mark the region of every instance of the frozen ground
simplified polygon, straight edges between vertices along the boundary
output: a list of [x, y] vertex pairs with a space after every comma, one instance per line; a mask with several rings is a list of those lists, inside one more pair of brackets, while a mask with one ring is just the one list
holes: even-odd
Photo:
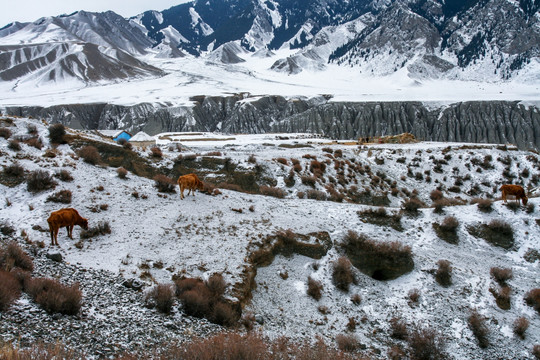
[[[497, 189], [504, 166], [499, 159], [511, 158], [510, 170], [527, 186], [535, 187], [533, 179], [539, 172], [536, 154], [488, 145], [433, 143], [370, 145], [362, 147], [299, 134], [240, 135], [222, 134], [162, 134], [158, 137], [165, 159], [152, 161], [157, 168], [170, 169], [178, 155], [195, 154], [200, 157], [230, 158], [240, 172], [261, 164], [266, 175], [275, 179], [276, 186], [285, 190], [285, 199], [223, 190], [221, 195], [211, 196], [199, 193], [180, 201], [179, 194], [158, 194], [152, 180], [131, 174], [124, 180], [118, 178], [115, 168], [87, 164], [79, 158], [69, 144], [58, 146], [59, 155], [54, 158], [42, 157], [48, 146], [47, 126], [35, 120], [15, 118], [12, 137], [26, 136], [28, 123], [36, 125], [45, 147], [39, 150], [22, 143], [22, 151], [9, 150], [7, 140], [0, 138], [0, 163], [3, 167], [17, 162], [28, 171], [41, 169], [54, 173], [61, 169], [69, 170], [75, 180], [59, 183], [56, 189], [34, 194], [27, 191], [25, 183], [12, 187], [0, 185], [4, 200], [0, 205], [0, 220], [17, 228], [17, 234], [24, 230], [32, 241], [49, 243], [46, 220], [50, 212], [65, 206], [46, 201], [48, 196], [62, 188], [73, 191], [72, 207], [88, 218], [91, 226], [101, 221], [109, 221], [113, 233], [88, 240], [79, 240], [79, 227], [74, 232], [75, 240], [70, 240], [62, 228], [59, 237], [59, 249], [67, 263], [81, 268], [109, 271], [111, 275], [138, 279], [146, 272], [147, 290], [154, 282], [170, 282], [173, 274], [204, 277], [220, 271], [231, 286], [245, 281], [243, 274], [250, 253], [262, 239], [282, 229], [290, 229], [297, 233], [328, 232], [333, 246], [319, 261], [300, 255], [285, 256], [278, 254], [270, 265], [258, 269], [253, 297], [243, 310], [258, 315], [264, 322], [255, 328], [272, 337], [284, 335], [311, 339], [318, 334], [332, 344], [338, 334], [354, 334], [374, 358], [385, 358], [388, 348], [395, 344], [406, 347], [405, 343], [389, 337], [389, 319], [400, 316], [411, 325], [429, 326], [444, 334], [448, 343], [448, 351], [454, 359], [532, 359], [531, 346], [540, 343], [540, 318], [523, 300], [525, 293], [540, 286], [539, 261], [529, 262], [523, 258], [529, 249], [539, 250], [538, 197], [529, 200], [536, 207], [529, 213], [522, 208], [514, 212], [496, 200], [493, 212], [487, 214], [479, 211], [476, 205], [449, 206], [442, 214], [435, 214], [432, 208], [421, 209], [417, 216], [404, 215], [401, 221], [404, 231], [368, 223], [357, 213], [374, 207], [347, 202], [320, 201], [297, 197], [311, 188], [302, 184], [298, 175], [292, 188], [284, 185], [294, 158], [299, 160], [306, 175], [311, 161], [306, 155], [329, 161], [324, 179], [315, 183], [315, 189], [323, 192], [331, 177], [337, 178], [336, 161], [349, 162], [348, 170], [356, 163], [371, 167], [371, 175], [362, 176], [349, 170], [351, 183], [346, 187], [371, 188], [375, 194], [383, 190], [372, 188], [373, 174], [394, 180], [398, 189], [417, 190], [421, 199], [429, 204], [429, 193], [439, 184], [450, 189], [458, 175], [470, 174], [471, 179], [464, 181], [459, 194], [445, 193], [449, 198], [457, 196], [468, 202], [473, 196], [467, 194], [477, 183], [482, 197], [499, 196]], [[398, 241], [411, 246], [415, 265], [412, 272], [391, 281], [378, 281], [357, 271], [358, 284], [345, 294], [332, 284], [332, 263], [343, 254], [340, 244], [348, 229], [366, 234], [378, 241]], [[508, 250], [493, 246], [469, 233], [465, 227], [502, 218], [514, 228], [515, 247]], [[489, 289], [497, 286], [489, 274], [491, 267], [511, 268], [515, 277], [510, 281], [512, 305], [510, 310], [499, 310]], [[490, 346], [481, 350], [467, 325], [467, 318], [473, 308], [488, 318]], [[438, 237], [431, 225], [450, 215], [459, 219], [459, 244], [449, 244]], [[449, 260], [453, 268], [453, 285], [445, 289], [435, 282], [433, 271], [441, 259]], [[318, 302], [306, 294], [308, 275], [323, 283], [323, 296]], [[512, 333], [512, 323], [522, 315], [531, 321], [525, 341]], [[431, 182], [425, 181], [425, 171], [431, 169], [430, 157], [440, 159], [448, 157], [443, 173], [430, 172]], [[492, 155], [493, 169], [478, 172], [476, 166], [466, 166], [476, 157], [481, 158]], [[401, 191], [398, 196], [391, 196], [387, 211], [397, 213], [406, 197]], [[410, 306], [408, 296], [410, 289], [419, 289], [420, 303]], [[421, 180], [406, 175], [409, 167], [424, 175]], [[175, 305], [174, 321], [184, 322], [179, 306]], [[347, 332], [347, 324], [352, 317], [358, 324], [353, 332]], [[213, 182], [219, 175], [205, 170], [205, 180]], [[352, 303], [351, 294], [361, 294], [362, 302], [358, 306]], [[170, 143], [179, 142], [188, 149], [180, 153]], [[96, 135], [71, 132], [100, 141]], [[148, 150], [138, 150], [141, 156], [148, 157]], [[521, 176], [525, 168], [529, 169], [529, 177]], [[278, 158], [286, 158], [287, 166], [281, 163]], [[105, 203], [107, 210], [95, 210]], [[97, 307], [92, 312], [106, 311]]]

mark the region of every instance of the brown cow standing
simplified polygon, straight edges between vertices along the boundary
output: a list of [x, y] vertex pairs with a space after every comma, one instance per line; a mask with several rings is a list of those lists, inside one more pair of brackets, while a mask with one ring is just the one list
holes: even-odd
[[198, 178], [196, 174], [192, 173], [186, 175], [180, 176], [178, 180], [178, 184], [180, 188], [180, 193], [181, 199], [184, 199], [184, 190], [188, 188], [188, 196], [191, 192], [194, 196], [195, 192], [195, 188], [201, 191], [204, 189], [204, 185], [202, 181]]
[[60, 227], [67, 227], [68, 237], [72, 239], [72, 232], [75, 225], [79, 226], [86, 230], [88, 227], [88, 220], [80, 216], [76, 209], [70, 208], [66, 208], [56, 211], [52, 212], [47, 221], [48, 222], [51, 236], [51, 245], [58, 245], [57, 238]]
[[507, 185], [502, 185], [500, 189], [502, 192], [502, 198], [505, 204], [507, 201], [507, 195], [511, 195], [515, 196], [516, 201], [518, 202], [521, 200], [524, 206], [528, 203], [528, 199], [522, 186], [517, 185], [505, 184]]

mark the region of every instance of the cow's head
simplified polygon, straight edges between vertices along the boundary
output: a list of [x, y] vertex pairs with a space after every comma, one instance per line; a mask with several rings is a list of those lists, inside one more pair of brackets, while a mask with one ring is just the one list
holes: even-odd
[[203, 191], [205, 187], [203, 182], [201, 181], [200, 180], [197, 184], [197, 187], [199, 191]]
[[82, 218], [80, 225], [83, 229], [88, 230], [88, 219], [84, 218]]
[[523, 205], [526, 206], [528, 202], [528, 200], [527, 196], [523, 196], [522, 199]]

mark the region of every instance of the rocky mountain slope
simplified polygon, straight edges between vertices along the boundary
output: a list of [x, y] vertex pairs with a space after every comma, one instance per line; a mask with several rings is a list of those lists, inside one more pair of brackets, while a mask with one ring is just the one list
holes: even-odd
[[[164, 133], [157, 138], [162, 155], [143, 149], [126, 149], [91, 132], [68, 130], [65, 144], [51, 145], [46, 121], [24, 118], [2, 118], [0, 140], [0, 188], [2, 192], [0, 246], [15, 240], [33, 257], [35, 266], [32, 276], [53, 277], [66, 284], [79, 281], [84, 301], [78, 315], [50, 314], [25, 294], [0, 316], [0, 338], [26, 346], [41, 340], [49, 343], [62, 342], [93, 357], [104, 357], [200, 336], [205, 336], [224, 328], [187, 314], [187, 309], [175, 297], [170, 315], [159, 312], [145, 301], [145, 294], [157, 283], [172, 283], [172, 277], [202, 277], [221, 272], [227, 283], [226, 298], [241, 304], [245, 318], [266, 337], [286, 336], [296, 341], [313, 341], [317, 335], [332, 346], [339, 346], [344, 335], [353, 345], [351, 356], [384, 359], [394, 354], [411, 354], [416, 346], [404, 336], [429, 327], [441, 349], [450, 359], [505, 358], [533, 359], [532, 348], [540, 343], [538, 312], [524, 301], [527, 293], [538, 286], [538, 201], [536, 188], [540, 182], [539, 155], [512, 147], [455, 143], [370, 144], [359, 147], [355, 141], [338, 143], [304, 134], [279, 134], [250, 136], [191, 133]], [[361, 266], [346, 244], [349, 230], [386, 245], [397, 241], [409, 249], [413, 266], [388, 279], [385, 268]], [[76, 207], [92, 226], [108, 221], [111, 233], [85, 238], [77, 226], [72, 241], [63, 230], [58, 237], [60, 247], [50, 247], [46, 219], [51, 211], [67, 206]], [[175, 177], [186, 172], [197, 172], [206, 183], [220, 184], [220, 190], [179, 199], [178, 193], [159, 192], [152, 177], [157, 174]], [[509, 181], [522, 184], [531, 196], [527, 207], [505, 206], [498, 198], [500, 184]], [[334, 266], [342, 256], [352, 259], [354, 280], [346, 289], [333, 278]], [[27, 176], [37, 170], [47, 172], [57, 182], [56, 188], [29, 192]], [[470, 327], [470, 314], [480, 314], [487, 335], [481, 347]], [[507, 293], [490, 273], [492, 268], [510, 269], [512, 277], [506, 280]], [[442, 282], [438, 275], [439, 260], [450, 261], [450, 282]], [[70, 205], [49, 201], [62, 189], [72, 192]], [[523, 316], [530, 323], [522, 338], [513, 331], [515, 321]], [[95, 146], [100, 159], [92, 165], [81, 150], [86, 146]], [[439, 226], [451, 216], [458, 222], [454, 232], [446, 233]], [[502, 221], [505, 231], [496, 236], [488, 231], [493, 221]], [[310, 278], [319, 286], [320, 296], [308, 294]], [[405, 204], [416, 195], [420, 209], [409, 208]], [[120, 178], [117, 167], [126, 167], [128, 177]], [[22, 174], [10, 171], [15, 166], [22, 168]]]

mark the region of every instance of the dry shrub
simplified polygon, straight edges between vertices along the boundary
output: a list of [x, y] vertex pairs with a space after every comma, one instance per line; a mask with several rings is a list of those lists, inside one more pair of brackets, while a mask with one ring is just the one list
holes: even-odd
[[468, 323], [469, 327], [477, 339], [478, 343], [481, 348], [486, 348], [489, 344], [488, 336], [489, 330], [486, 324], [486, 319], [475, 310], [473, 310], [468, 319]]
[[1, 127], [0, 130], [0, 137], [3, 137], [4, 139], [8, 139], [10, 138], [12, 134], [11, 130], [5, 127]]
[[418, 213], [418, 209], [424, 207], [425, 207], [425, 205], [422, 201], [417, 198], [409, 198], [409, 199], [403, 202], [402, 205], [402, 209], [405, 211], [409, 213]]
[[86, 230], [82, 229], [80, 234], [80, 238], [82, 239], [86, 239], [96, 237], [96, 236], [110, 234], [112, 231], [110, 225], [108, 221], [100, 221], [96, 226], [90, 227]]
[[37, 127], [33, 124], [28, 124], [27, 127], [27, 133], [33, 135], [37, 135], [38, 131]]
[[532, 351], [532, 355], [535, 356], [536, 359], [540, 359], [540, 345], [536, 344], [535, 346], [534, 344]]
[[48, 313], [60, 313], [68, 315], [74, 315], [78, 313], [81, 306], [82, 294], [77, 283], [70, 286], [64, 285], [55, 279], [45, 278], [33, 278], [28, 281], [28, 285], [26, 288], [26, 292], [33, 298], [35, 302], [42, 306]]
[[314, 176], [301, 176], [301, 180], [302, 184], [313, 187], [315, 187], [316, 181], [317, 183], [317, 178]]
[[69, 190], [65, 189], [57, 192], [47, 197], [47, 202], [53, 202], [66, 204], [70, 204], [72, 200], [72, 192]]
[[314, 279], [310, 276], [308, 278], [307, 286], [308, 284], [307, 290], [307, 294], [312, 297], [316, 300], [318, 301], [322, 297], [322, 293], [323, 287], [321, 282]]
[[275, 197], [278, 198], [283, 198], [287, 195], [286, 191], [280, 188], [276, 187], [264, 186], [260, 186], [259, 190], [262, 195]]
[[172, 285], [168, 284], [158, 284], [148, 292], [146, 296], [146, 301], [148, 305], [152, 307], [156, 307], [160, 312], [165, 313], [170, 313], [172, 309], [174, 302], [174, 293]]
[[66, 182], [70, 182], [74, 180], [73, 175], [72, 177], [71, 173], [67, 170], [64, 169], [59, 171], [55, 174], [55, 178], [56, 177], [62, 181]]
[[221, 274], [214, 274], [205, 282], [199, 279], [187, 278], [179, 279], [175, 280], [176, 288], [176, 294], [182, 304], [184, 312], [189, 315], [201, 318], [205, 318], [214, 323], [225, 326], [232, 326], [236, 324], [240, 318], [241, 313], [241, 309], [232, 304], [228, 303], [223, 296], [227, 286]]
[[435, 189], [437, 190], [433, 190], [430, 194], [430, 199], [434, 202], [443, 198], [444, 196], [444, 195], [441, 190]]
[[335, 286], [339, 289], [348, 292], [351, 283], [357, 283], [353, 272], [351, 263], [349, 259], [345, 257], [341, 257], [333, 263], [332, 270], [332, 279]]
[[288, 163], [287, 159], [283, 158], [276, 158], [278, 159], [274, 159], [279, 163], [284, 165], [288, 165]]
[[13, 139], [8, 142], [8, 148], [11, 150], [16, 151], [20, 151], [22, 148], [19, 141], [15, 139]]
[[325, 171], [326, 169], [326, 164], [322, 162], [320, 162], [316, 160], [312, 160], [310, 164], [310, 171], [317, 177], [321, 177]]
[[414, 288], [409, 291], [408, 296], [411, 302], [414, 303], [418, 303], [421, 293], [420, 295], [420, 290], [416, 288]]
[[531, 290], [526, 294], [524, 298], [527, 304], [528, 305], [532, 307], [538, 312], [540, 313], [540, 288], [536, 288], [532, 290]]
[[350, 230], [344, 238], [343, 246], [348, 257], [354, 266], [367, 275], [377, 280], [391, 280], [411, 271], [414, 267], [411, 247], [404, 245], [397, 241], [389, 242], [377, 242], [362, 234], [358, 234]]
[[509, 224], [502, 220], [494, 219], [488, 224], [482, 224], [466, 226], [468, 231], [473, 236], [482, 238], [486, 241], [492, 245], [504, 248], [505, 249], [510, 249], [514, 246], [514, 242], [513, 229]]
[[21, 248], [14, 240], [8, 244], [6, 248], [0, 250], [0, 267], [8, 271], [14, 268], [19, 268], [25, 271], [33, 271], [34, 267], [32, 258], [25, 252]]
[[457, 218], [452, 216], [447, 216], [439, 226], [442, 231], [447, 232], [456, 232], [459, 225], [459, 222]]
[[435, 329], [431, 328], [417, 328], [408, 335], [409, 351], [411, 360], [440, 360], [447, 359], [448, 355], [445, 350], [446, 348], [446, 343], [445, 339], [441, 334], [437, 333]]
[[306, 194], [307, 198], [310, 199], [316, 200], [323, 201], [327, 200], [327, 196], [325, 192], [313, 189], [309, 189]]
[[12, 235], [15, 231], [15, 228], [6, 221], [1, 221], [0, 224], [0, 234], [7, 236], [8, 236]]
[[19, 282], [12, 273], [5, 271], [0, 271], [0, 312], [5, 311], [20, 297], [21, 289]]
[[17, 178], [22, 178], [24, 175], [24, 167], [17, 163], [14, 163], [5, 167], [4, 167], [3, 171], [5, 175]]
[[101, 161], [101, 156], [97, 148], [91, 145], [88, 145], [83, 147], [78, 151], [78, 155], [87, 163], [88, 163], [92, 165], [96, 165], [100, 163]]
[[509, 310], [511, 307], [511, 300], [510, 295], [511, 291], [510, 287], [506, 286], [503, 286], [497, 290], [494, 288], [490, 288], [489, 290], [495, 298], [497, 306], [502, 309], [505, 310]]
[[519, 317], [514, 321], [513, 325], [513, 329], [514, 333], [522, 339], [525, 339], [525, 333], [528, 328], [530, 324], [529, 320], [527, 318], [523, 317]]
[[483, 212], [489, 213], [489, 212], [493, 211], [493, 200], [489, 199], [478, 198], [474, 198], [471, 202], [472, 204], [476, 204], [479, 210]]
[[43, 144], [40, 138], [36, 137], [34, 137], [24, 141], [26, 144], [40, 150], [43, 148]]
[[336, 341], [338, 349], [342, 351], [349, 352], [354, 352], [360, 348], [360, 343], [358, 339], [355, 335], [349, 334], [338, 334], [336, 337]]
[[452, 276], [452, 270], [451, 263], [447, 260], [439, 260], [437, 264], [438, 264], [438, 268], [435, 274], [435, 278], [438, 283], [443, 286], [446, 287], [450, 286], [452, 283], [451, 274]]
[[403, 340], [407, 339], [408, 333], [408, 327], [406, 322], [402, 319], [398, 317], [394, 317], [389, 320], [390, 327], [390, 336], [396, 339]]
[[513, 274], [512, 269], [508, 268], [491, 267], [490, 271], [490, 275], [502, 286], [506, 286], [507, 285], [507, 281], [513, 278]]
[[0, 357], [4, 360], [40, 360], [63, 359], [67, 360], [74, 359], [85, 359], [82, 353], [78, 353], [74, 350], [66, 348], [59, 340], [54, 344], [45, 344], [40, 341], [38, 342], [31, 343], [24, 347], [18, 347], [11, 342], [7, 343], [2, 343], [0, 346]]
[[153, 179], [155, 183], [155, 187], [157, 188], [159, 192], [170, 193], [174, 193], [175, 191], [175, 184], [174, 180], [164, 175], [160, 174], [159, 174], [153, 177]]
[[117, 174], [120, 179], [125, 179], [127, 178], [128, 170], [122, 167], [121, 167], [117, 169]]
[[52, 125], [48, 128], [49, 132], [49, 138], [52, 144], [62, 144], [66, 143], [65, 138], [66, 132], [65, 128], [63, 124], [58, 123]]
[[150, 148], [150, 156], [161, 159], [163, 156], [162, 150], [159, 147], [155, 146]]
[[388, 359], [391, 360], [403, 360], [407, 358], [404, 351], [400, 346], [396, 345], [394, 345], [388, 350], [387, 355]]
[[362, 301], [362, 298], [360, 294], [355, 294], [351, 296], [351, 302], [356, 305], [360, 305]]
[[27, 180], [27, 190], [34, 193], [54, 188], [58, 184], [53, 178], [47, 171], [41, 170], [36, 170], [29, 173]]

